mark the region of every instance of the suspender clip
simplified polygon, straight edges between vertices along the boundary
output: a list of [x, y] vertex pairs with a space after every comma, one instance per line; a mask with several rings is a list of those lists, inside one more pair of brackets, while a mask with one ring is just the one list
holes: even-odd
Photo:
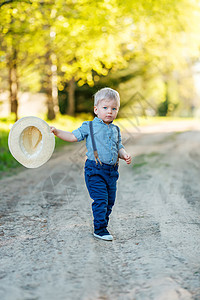
[[99, 160], [100, 165], [102, 165], [102, 163], [99, 158], [98, 155], [97, 150], [94, 150], [94, 155], [96, 163], [97, 166]]

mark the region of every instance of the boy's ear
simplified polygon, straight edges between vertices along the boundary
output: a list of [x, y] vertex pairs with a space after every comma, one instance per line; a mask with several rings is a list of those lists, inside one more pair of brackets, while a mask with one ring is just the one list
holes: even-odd
[[94, 112], [97, 116], [97, 108], [98, 107], [94, 106]]

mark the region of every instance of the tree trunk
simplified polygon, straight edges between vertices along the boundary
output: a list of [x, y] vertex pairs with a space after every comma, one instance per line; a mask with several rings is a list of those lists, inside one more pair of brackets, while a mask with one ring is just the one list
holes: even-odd
[[56, 114], [55, 113], [54, 107], [55, 105], [54, 100], [56, 100], [57, 96], [57, 95], [55, 92], [55, 79], [52, 72], [53, 71], [51, 58], [50, 56], [50, 52], [49, 50], [46, 54], [46, 77], [45, 83], [46, 85], [47, 103], [47, 117], [50, 121], [51, 120], [55, 119]]
[[10, 111], [15, 114], [15, 121], [19, 120], [18, 119], [18, 86], [19, 88], [17, 73], [17, 51], [14, 47], [8, 61], [9, 75], [9, 82], [10, 100]]
[[67, 114], [73, 116], [75, 115], [75, 81], [73, 77], [69, 82], [68, 87], [68, 103]]
[[165, 83], [165, 100], [159, 104], [158, 108], [158, 112], [159, 116], [167, 116], [169, 107], [169, 83], [168, 78], [167, 80], [165, 75], [164, 85]]

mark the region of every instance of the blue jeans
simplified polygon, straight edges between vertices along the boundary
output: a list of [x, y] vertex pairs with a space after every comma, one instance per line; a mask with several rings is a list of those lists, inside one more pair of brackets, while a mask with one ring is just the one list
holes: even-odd
[[106, 228], [108, 224], [109, 218], [110, 213], [111, 215], [112, 208], [115, 202], [116, 194], [116, 183], [119, 177], [118, 169], [118, 165], [115, 166], [102, 163], [102, 167], [99, 162], [97, 166], [95, 161], [87, 159], [85, 165], [85, 180], [87, 188], [89, 192], [90, 197], [93, 199], [92, 208], [94, 220], [94, 230], [97, 231], [102, 228]]

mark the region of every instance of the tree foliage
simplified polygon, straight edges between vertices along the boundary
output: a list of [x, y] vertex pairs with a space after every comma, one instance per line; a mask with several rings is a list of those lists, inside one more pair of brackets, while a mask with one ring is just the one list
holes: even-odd
[[[19, 89], [35, 91], [42, 90], [47, 94], [49, 118], [53, 118], [58, 107], [56, 90], [64, 90], [66, 83], [75, 83], [80, 87], [86, 84], [91, 87], [96, 86], [101, 78], [108, 75], [113, 78], [130, 76], [129, 80], [119, 82], [118, 89], [122, 90], [122, 95], [126, 98], [130, 98], [137, 88], [142, 93], [145, 99], [152, 99], [156, 107], [160, 102], [172, 104], [174, 99], [174, 108], [178, 100], [178, 81], [181, 81], [181, 74], [186, 74], [186, 69], [190, 68], [199, 57], [200, 38], [199, 34], [200, 24], [200, 7], [197, 0], [182, 0], [178, 1], [166, 0], [159, 1], [149, 0], [99, 0], [95, 1], [83, 0], [32, 0], [2, 1], [0, 3], [0, 66], [1, 70], [0, 77], [0, 86], [2, 90], [9, 73], [6, 69], [13, 67], [10, 61], [15, 65]], [[166, 86], [176, 86], [177, 91], [176, 96], [170, 97], [171, 92], [166, 92]]]

